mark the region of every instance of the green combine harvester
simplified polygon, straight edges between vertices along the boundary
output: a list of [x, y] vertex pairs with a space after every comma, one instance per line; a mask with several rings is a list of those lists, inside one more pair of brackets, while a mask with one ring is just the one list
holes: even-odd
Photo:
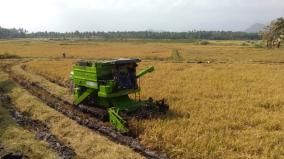
[[[137, 59], [120, 58], [115, 60], [87, 61], [80, 61], [74, 65], [71, 74], [72, 89], [74, 92], [74, 104], [83, 110], [89, 112], [102, 119], [109, 120], [113, 126], [122, 132], [128, 132], [127, 124], [127, 120], [131, 118], [139, 118], [137, 119], [153, 117], [162, 114], [164, 114], [168, 111], [169, 107], [164, 100], [154, 101], [151, 97], [147, 100], [140, 100], [140, 87], [138, 83], [139, 78], [150, 72], [154, 71], [154, 67], [152, 66], [145, 69], [138, 73], [136, 73], [137, 63], [141, 61]], [[133, 94], [133, 98], [129, 98], [129, 94]]]

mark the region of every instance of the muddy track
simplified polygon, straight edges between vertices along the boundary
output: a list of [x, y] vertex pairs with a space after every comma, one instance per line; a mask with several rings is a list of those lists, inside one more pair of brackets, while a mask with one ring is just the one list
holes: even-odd
[[26, 159], [30, 158], [28, 157], [21, 152], [17, 151], [16, 152], [6, 151], [4, 145], [3, 146], [0, 142], [0, 158], [3, 159]]
[[[14, 105], [12, 104], [10, 96], [4, 94], [2, 90], [0, 90], [0, 102], [4, 104], [5, 107], [9, 112], [15, 120], [17, 124], [18, 124], [24, 128], [36, 134], [36, 139], [46, 141], [49, 145], [49, 147], [55, 151], [61, 158], [66, 159], [71, 159], [75, 157], [76, 155], [75, 151], [71, 148], [67, 146], [54, 135], [51, 133], [47, 125], [42, 122], [38, 120], [34, 120], [29, 118], [27, 114], [18, 111]], [[7, 154], [10, 155], [14, 155], [12, 154]]]
[[9, 74], [10, 78], [20, 85], [32, 94], [37, 97], [43, 102], [52, 108], [60, 112], [65, 115], [71, 119], [75, 120], [79, 124], [85, 126], [93, 130], [102, 134], [110, 139], [115, 142], [120, 144], [125, 145], [131, 148], [142, 155], [148, 158], [160, 159], [164, 159], [168, 158], [166, 154], [151, 150], [140, 144], [138, 139], [133, 137], [126, 134], [122, 134], [109, 125], [109, 123], [105, 123], [96, 119], [89, 114], [84, 113], [75, 108], [74, 105], [67, 100], [65, 100], [53, 94], [49, 91], [44, 88], [38, 83], [33, 82], [28, 80], [21, 76], [14, 73], [11, 69], [12, 65], [7, 65], [4, 70]]

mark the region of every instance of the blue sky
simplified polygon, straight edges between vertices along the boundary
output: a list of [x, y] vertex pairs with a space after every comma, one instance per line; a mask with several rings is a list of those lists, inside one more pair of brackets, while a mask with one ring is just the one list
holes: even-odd
[[239, 31], [244, 30], [251, 25], [255, 23], [267, 23], [273, 19], [284, 16], [284, 0], [192, 0], [0, 0], [0, 26], [9, 28], [14, 27], [22, 27], [30, 31], [59, 31], [61, 32], [79, 30], [80, 31], [132, 31], [145, 30], [174, 31], [203, 30], [226, 30]]

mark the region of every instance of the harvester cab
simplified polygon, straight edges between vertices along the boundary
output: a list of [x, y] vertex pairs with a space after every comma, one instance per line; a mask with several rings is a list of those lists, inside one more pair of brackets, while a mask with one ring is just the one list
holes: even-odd
[[[122, 132], [127, 132], [127, 121], [130, 117], [141, 118], [152, 116], [155, 114], [166, 113], [169, 107], [164, 100], [155, 101], [151, 98], [144, 100], [136, 99], [136, 93], [140, 93], [140, 87], [138, 84], [138, 79], [144, 75], [153, 71], [154, 71], [154, 67], [152, 66], [145, 69], [138, 73], [136, 73], [137, 64], [142, 60], [138, 59], [121, 58], [114, 60], [88, 61], [80, 61], [74, 65], [71, 74], [72, 89], [74, 90], [74, 104], [82, 108], [88, 109], [90, 112], [97, 113], [98, 116], [104, 114], [104, 109], [106, 113], [105, 113], [112, 125]], [[129, 94], [135, 94], [135, 98], [133, 99], [129, 97]]]

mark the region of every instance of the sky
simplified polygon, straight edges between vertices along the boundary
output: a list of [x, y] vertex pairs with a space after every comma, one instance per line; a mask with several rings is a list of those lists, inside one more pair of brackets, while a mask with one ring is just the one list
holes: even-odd
[[267, 24], [272, 20], [280, 17], [284, 17], [284, 0], [0, 0], [0, 26], [8, 28], [24, 28], [31, 32], [42, 31], [49, 31], [66, 32], [78, 30], [81, 31], [142, 31], [146, 30], [165, 31], [174, 31], [179, 32], [193, 30], [220, 30], [243, 31], [251, 25], [255, 23]]

